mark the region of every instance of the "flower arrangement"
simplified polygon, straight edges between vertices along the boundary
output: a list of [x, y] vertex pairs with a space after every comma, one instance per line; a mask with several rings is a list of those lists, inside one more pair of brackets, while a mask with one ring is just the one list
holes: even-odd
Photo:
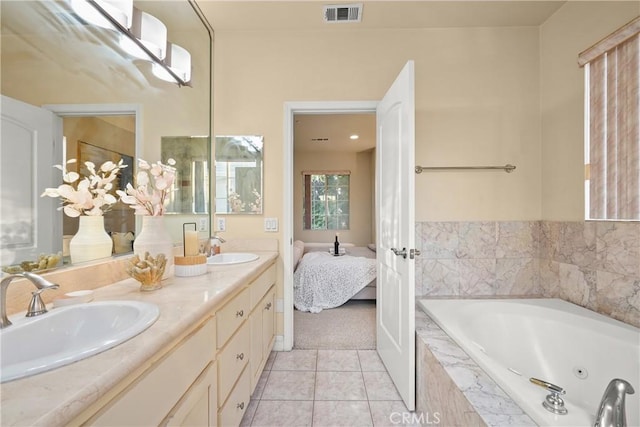
[[117, 164], [111, 161], [104, 162], [97, 171], [94, 163], [89, 161], [84, 163], [91, 175], [81, 178], [79, 173], [67, 169], [66, 165], [76, 163], [76, 159], [70, 159], [64, 165], [54, 165], [54, 168], [60, 169], [63, 173], [63, 179], [65, 183], [55, 188], [46, 188], [41, 197], [61, 197], [63, 204], [61, 208], [68, 217], [91, 216], [101, 216], [113, 206], [117, 201], [116, 197], [110, 193], [114, 186], [114, 181], [121, 169], [127, 167], [121, 158]]
[[262, 212], [262, 196], [258, 193], [256, 189], [253, 189], [252, 192], [255, 198], [254, 202], [250, 204], [252, 213], [253, 212], [260, 213]]
[[230, 205], [230, 208], [232, 212], [239, 212], [243, 211], [245, 207], [245, 203], [243, 203], [241, 199], [239, 194], [235, 192], [230, 190], [229, 196], [228, 197], [228, 201]]
[[135, 210], [136, 215], [162, 216], [165, 211], [165, 203], [174, 183], [176, 172], [175, 166], [176, 160], [169, 158], [166, 165], [160, 162], [150, 164], [144, 160], [138, 159], [138, 171], [135, 177], [135, 187], [129, 183], [126, 187], [126, 191], [118, 190], [116, 192], [120, 197], [122, 202], [131, 205], [130, 207]]

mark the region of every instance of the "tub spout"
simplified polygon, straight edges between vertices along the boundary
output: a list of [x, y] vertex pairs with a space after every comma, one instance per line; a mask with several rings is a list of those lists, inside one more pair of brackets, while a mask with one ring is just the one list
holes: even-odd
[[625, 400], [626, 394], [634, 394], [634, 390], [630, 383], [621, 379], [612, 379], [608, 385], [601, 400], [596, 417], [594, 427], [627, 427], [625, 408]]

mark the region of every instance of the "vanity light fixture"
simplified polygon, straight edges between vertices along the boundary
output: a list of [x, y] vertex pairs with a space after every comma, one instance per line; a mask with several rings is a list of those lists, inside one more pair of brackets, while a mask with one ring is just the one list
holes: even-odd
[[[131, 34], [150, 51], [153, 55], [161, 60], [165, 58], [167, 50], [167, 28], [159, 19], [148, 13], [142, 11], [134, 7], [133, 12], [132, 24], [130, 28]], [[120, 41], [120, 45], [126, 52], [139, 59], [147, 60], [151, 60], [147, 52], [143, 50], [129, 37], [123, 36]]]
[[[73, 11], [88, 22], [103, 27], [120, 31], [120, 46], [128, 53], [135, 57], [153, 62], [153, 75], [163, 74], [162, 80], [175, 81], [180, 86], [189, 85], [191, 74], [190, 55], [186, 49], [172, 44], [167, 41], [167, 28], [160, 20], [152, 15], [133, 7], [132, 0], [72, 0]], [[124, 19], [115, 4], [124, 5], [131, 4], [131, 18]], [[85, 17], [90, 15], [87, 11], [91, 6], [102, 19], [92, 18], [91, 20]], [[171, 55], [175, 57], [175, 60], [164, 61], [167, 54], [167, 49], [171, 49]], [[165, 70], [162, 74], [160, 70]]]
[[356, 140], [359, 139], [359, 135], [355, 134], [351, 134], [349, 138], [352, 140]]
[[[167, 53], [163, 63], [184, 81], [187, 82], [191, 80], [191, 55], [186, 49], [176, 44], [167, 41], [166, 53]], [[154, 63], [152, 69], [153, 74], [158, 78], [172, 83], [175, 80], [167, 71], [164, 66]]]
[[[94, 0], [96, 5], [106, 12], [111, 18], [119, 23], [123, 27], [128, 29], [132, 26], [133, 12], [133, 0]], [[74, 12], [81, 18], [88, 23], [105, 28], [113, 30], [118, 29], [113, 25], [112, 20], [107, 18], [98, 10], [85, 0], [71, 0], [71, 6]]]

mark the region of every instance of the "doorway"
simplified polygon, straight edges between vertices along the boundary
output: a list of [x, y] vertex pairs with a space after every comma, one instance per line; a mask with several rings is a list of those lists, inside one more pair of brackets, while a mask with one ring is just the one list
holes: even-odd
[[[325, 102], [291, 102], [285, 104], [285, 119], [284, 128], [285, 132], [284, 151], [284, 177], [294, 177], [294, 136], [295, 116], [299, 115], [320, 114], [375, 114], [378, 101], [329, 101]], [[294, 331], [293, 286], [293, 252], [294, 230], [294, 181], [285, 179], [283, 191], [284, 197], [283, 225], [283, 237], [285, 242], [283, 258], [284, 272], [284, 293], [283, 297], [284, 325], [284, 335], [281, 343], [276, 343], [276, 349], [287, 351], [293, 349]]]

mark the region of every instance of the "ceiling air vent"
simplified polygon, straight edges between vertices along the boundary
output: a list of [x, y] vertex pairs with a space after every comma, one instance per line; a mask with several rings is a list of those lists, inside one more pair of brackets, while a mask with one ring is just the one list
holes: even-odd
[[362, 15], [362, 3], [357, 4], [329, 5], [324, 6], [323, 10], [324, 12], [324, 21], [330, 23], [341, 23], [360, 22]]

